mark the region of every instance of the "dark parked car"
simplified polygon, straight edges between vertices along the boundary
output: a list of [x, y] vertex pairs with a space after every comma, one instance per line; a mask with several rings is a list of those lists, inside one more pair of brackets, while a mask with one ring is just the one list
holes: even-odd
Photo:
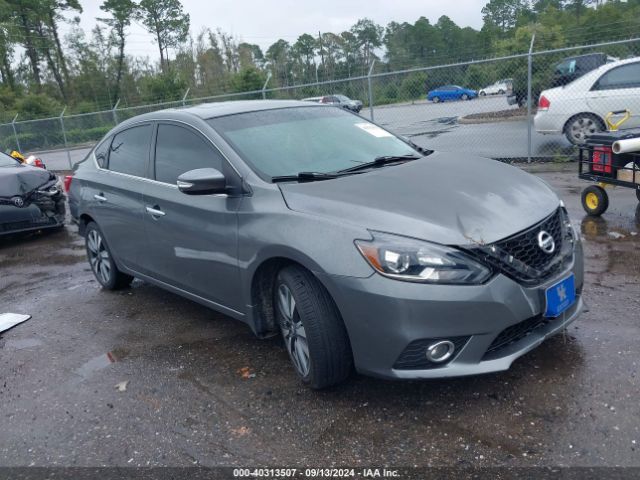
[[329, 95], [317, 97], [312, 97], [303, 99], [303, 101], [318, 103], [326, 105], [333, 105], [358, 113], [362, 110], [363, 104], [360, 100], [353, 100], [343, 95], [334, 94], [336, 95]]
[[0, 152], [0, 235], [51, 228], [56, 228], [64, 226], [65, 208], [65, 199], [56, 175], [44, 169], [22, 163], [18, 160]]
[[[583, 55], [568, 57], [564, 59], [554, 66], [553, 71], [550, 77], [547, 75], [540, 79], [540, 75], [534, 74], [532, 85], [532, 100], [536, 105], [542, 91], [547, 89], [566, 85], [601, 66], [619, 60], [603, 53], [592, 53]], [[524, 71], [514, 79], [511, 95], [507, 97], [508, 104], [513, 105], [526, 106], [527, 98], [527, 72]]]
[[478, 92], [474, 90], [455, 85], [448, 85], [446, 86], [442, 86], [428, 92], [427, 97], [428, 100], [437, 103], [441, 101], [454, 100], [470, 100], [478, 96]]
[[127, 286], [135, 276], [225, 313], [246, 323], [261, 338], [280, 332], [296, 372], [304, 383], [318, 389], [344, 380], [352, 370], [385, 378], [414, 379], [468, 375], [506, 370], [514, 360], [564, 328], [580, 314], [583, 275], [581, 243], [562, 203], [544, 182], [515, 167], [490, 160], [423, 150], [374, 124], [342, 109], [291, 101], [248, 101], [219, 103], [151, 113], [130, 119], [114, 128], [76, 168], [69, 192], [73, 215], [86, 242], [88, 258], [97, 280], [108, 290]]

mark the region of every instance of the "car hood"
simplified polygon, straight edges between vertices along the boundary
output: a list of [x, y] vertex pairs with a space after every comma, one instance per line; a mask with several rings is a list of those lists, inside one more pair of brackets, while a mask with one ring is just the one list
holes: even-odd
[[0, 197], [10, 198], [10, 197], [27, 195], [47, 183], [57, 178], [54, 174], [41, 168], [34, 167], [23, 165], [18, 165], [14, 167], [0, 167]]
[[493, 160], [446, 153], [434, 153], [426, 157], [399, 165], [391, 165], [361, 174], [307, 183], [280, 183], [279, 187], [289, 208], [295, 211], [312, 215], [325, 216], [373, 230], [388, 232], [423, 239], [447, 245], [463, 245], [491, 243], [503, 239], [527, 228], [543, 219], [559, 207], [559, 199], [545, 182], [519, 169]]

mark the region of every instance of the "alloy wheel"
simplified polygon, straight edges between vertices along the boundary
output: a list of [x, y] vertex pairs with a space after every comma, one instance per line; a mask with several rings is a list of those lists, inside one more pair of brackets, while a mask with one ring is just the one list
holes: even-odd
[[103, 240], [100, 234], [97, 230], [90, 230], [87, 236], [87, 247], [89, 255], [89, 261], [94, 273], [103, 284], [109, 283], [111, 276], [111, 265], [109, 253]]
[[573, 140], [577, 144], [583, 144], [586, 140], [587, 136], [591, 135], [600, 131], [600, 127], [594, 119], [589, 117], [580, 117], [572, 122], [569, 128], [569, 133]]
[[309, 374], [310, 368], [310, 360], [308, 344], [306, 333], [297, 309], [295, 300], [289, 288], [285, 284], [280, 284], [278, 288], [277, 297], [277, 307], [281, 315], [280, 322], [280, 326], [287, 350], [297, 372], [304, 378]]

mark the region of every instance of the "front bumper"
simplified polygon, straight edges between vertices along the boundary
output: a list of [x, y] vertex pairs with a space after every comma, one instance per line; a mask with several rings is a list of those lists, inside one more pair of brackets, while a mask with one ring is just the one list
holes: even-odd
[[64, 225], [65, 213], [64, 200], [62, 199], [57, 202], [49, 202], [52, 204], [44, 207], [35, 203], [23, 208], [6, 205], [0, 205], [0, 236], [18, 233], [41, 230], [60, 227]]
[[[579, 243], [572, 265], [561, 274], [539, 286], [527, 288], [500, 273], [486, 284], [477, 286], [451, 286], [429, 285], [397, 281], [375, 274], [367, 278], [319, 276], [332, 295], [343, 317], [350, 338], [356, 369], [361, 373], [384, 378], [415, 379], [450, 377], [496, 372], [508, 369], [514, 360], [536, 347], [547, 338], [561, 331], [578, 317], [583, 307], [581, 293], [583, 282], [582, 250]], [[419, 369], [397, 368], [396, 362], [411, 343], [424, 339], [447, 339], [464, 338], [463, 345], [449, 362], [443, 365]], [[545, 309], [544, 290], [570, 274], [574, 274], [578, 296], [573, 306], [557, 319], [543, 320], [542, 315]], [[509, 328], [519, 324], [524, 325], [535, 319], [535, 329], [496, 350], [489, 351], [499, 335]]]

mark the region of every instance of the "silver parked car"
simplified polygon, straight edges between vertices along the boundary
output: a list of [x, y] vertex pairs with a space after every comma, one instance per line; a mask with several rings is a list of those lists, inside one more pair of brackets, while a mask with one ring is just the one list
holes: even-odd
[[249, 101], [212, 104], [146, 114], [126, 121], [112, 130], [77, 167], [70, 187], [70, 210], [86, 240], [88, 258], [97, 279], [108, 290], [127, 286], [135, 276], [243, 321], [261, 338], [281, 333], [295, 370], [305, 384], [320, 389], [344, 380], [353, 371], [386, 378], [419, 379], [484, 373], [508, 369], [514, 360], [564, 328], [577, 317], [582, 307], [583, 268], [581, 243], [562, 203], [544, 182], [516, 168], [491, 160], [427, 151], [344, 109], [293, 101]]

